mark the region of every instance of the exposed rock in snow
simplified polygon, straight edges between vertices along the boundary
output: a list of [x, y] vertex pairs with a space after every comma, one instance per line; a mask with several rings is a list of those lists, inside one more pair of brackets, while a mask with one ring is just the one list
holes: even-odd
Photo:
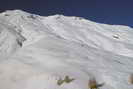
[[89, 89], [89, 81], [91, 78], [95, 78], [95, 84], [103, 84], [98, 88], [103, 89], [132, 89], [133, 85], [128, 81], [129, 77], [133, 72], [133, 29], [127, 26], [115, 25], [109, 25], [97, 23], [90, 21], [80, 17], [69, 17], [61, 15], [45, 16], [45, 17], [28, 13], [20, 10], [15, 10], [11, 11], [7, 11], [0, 14], [0, 89]]

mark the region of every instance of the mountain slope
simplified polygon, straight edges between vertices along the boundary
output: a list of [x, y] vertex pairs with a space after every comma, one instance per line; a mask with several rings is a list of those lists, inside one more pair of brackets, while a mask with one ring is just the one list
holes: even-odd
[[[88, 89], [88, 82], [90, 78], [95, 77], [99, 84], [106, 83], [99, 89], [132, 89], [133, 87], [132, 85], [128, 83], [128, 77], [133, 71], [133, 34], [133, 29], [127, 26], [113, 25], [109, 25], [97, 23], [78, 17], [69, 17], [61, 15], [57, 15], [45, 17], [32, 14], [23, 11], [17, 10], [12, 11], [7, 11], [0, 14], [0, 25], [1, 31], [0, 36], [1, 50], [0, 54], [1, 58], [0, 65], [0, 89]], [[74, 80], [68, 83], [64, 82], [60, 85], [58, 84], [59, 80], [63, 80], [67, 75], [69, 78]]]

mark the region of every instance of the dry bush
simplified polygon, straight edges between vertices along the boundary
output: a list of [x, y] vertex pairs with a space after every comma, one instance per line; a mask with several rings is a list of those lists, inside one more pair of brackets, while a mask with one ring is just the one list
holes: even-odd
[[65, 76], [65, 78], [63, 79], [60, 78], [57, 82], [57, 83], [59, 86], [63, 84], [64, 83], [70, 83], [76, 79], [72, 78], [68, 77], [70, 76]]
[[61, 79], [57, 80], [57, 85], [59, 85], [59, 86], [63, 84], [64, 82], [65, 81], [60, 78]]
[[101, 88], [104, 84], [105, 83], [98, 84], [95, 78], [91, 78], [88, 83], [88, 88], [91, 89], [99, 89], [100, 86]]
[[91, 89], [97, 89], [97, 82], [95, 78], [91, 78], [93, 79], [90, 79], [88, 83], [88, 87]]
[[130, 74], [128, 81], [130, 84], [133, 84], [133, 74]]

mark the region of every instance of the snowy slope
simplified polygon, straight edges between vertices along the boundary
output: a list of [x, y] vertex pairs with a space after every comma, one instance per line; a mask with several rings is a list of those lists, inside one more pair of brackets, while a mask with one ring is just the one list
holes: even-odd
[[[95, 77], [98, 83], [106, 83], [99, 89], [132, 89], [133, 85], [129, 84], [128, 77], [133, 71], [133, 29], [127, 26], [113, 25], [109, 25], [97, 23], [84, 19], [80, 17], [69, 17], [61, 15], [56, 15], [45, 17], [28, 13], [23, 11], [17, 10], [7, 11], [0, 14], [0, 89], [89, 89], [88, 82], [90, 78]], [[70, 79], [74, 79], [72, 82], [59, 85], [58, 82], [60, 79], [64, 79], [68, 75]]]

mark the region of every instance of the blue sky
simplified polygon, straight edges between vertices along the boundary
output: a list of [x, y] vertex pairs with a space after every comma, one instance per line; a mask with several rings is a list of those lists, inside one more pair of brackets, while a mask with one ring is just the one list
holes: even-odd
[[69, 16], [78, 16], [83, 17], [90, 20], [97, 22], [109, 24], [114, 24], [125, 25], [132, 26], [133, 28], [133, 19], [132, 21], [133, 15], [133, 0], [0, 0], [0, 12], [2, 12], [6, 10], [19, 9], [23, 9], [21, 10], [27, 11], [32, 13], [41, 15], [45, 16], [57, 14], [61, 14]]

